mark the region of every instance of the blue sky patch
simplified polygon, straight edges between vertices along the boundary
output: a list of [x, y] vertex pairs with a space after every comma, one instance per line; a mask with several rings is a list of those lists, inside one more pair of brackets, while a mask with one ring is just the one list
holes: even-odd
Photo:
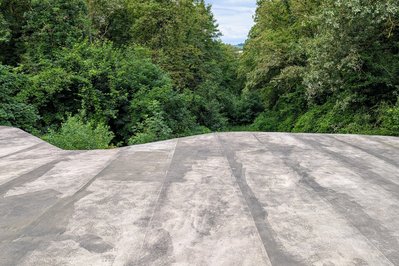
[[219, 25], [219, 29], [223, 35], [221, 38], [224, 42], [232, 44], [236, 44], [244, 42], [247, 37], [249, 31], [253, 25], [253, 15], [255, 14], [256, 6], [256, 0], [206, 0], [206, 2], [212, 5], [212, 10], [215, 17]]

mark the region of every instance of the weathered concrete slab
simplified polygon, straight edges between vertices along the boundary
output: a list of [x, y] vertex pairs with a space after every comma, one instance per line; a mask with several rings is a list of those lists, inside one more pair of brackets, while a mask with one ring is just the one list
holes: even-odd
[[399, 139], [394, 137], [269, 133], [229, 133], [211, 134], [110, 150], [86, 151], [62, 151], [16, 128], [0, 127], [0, 265], [270, 265], [399, 265]]

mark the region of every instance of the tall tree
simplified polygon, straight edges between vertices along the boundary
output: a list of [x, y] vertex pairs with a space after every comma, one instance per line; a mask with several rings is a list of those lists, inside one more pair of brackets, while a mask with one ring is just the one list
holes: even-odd
[[132, 18], [132, 13], [128, 5], [131, 0], [87, 0], [88, 9], [88, 13], [91, 25], [90, 30], [89, 37], [91, 41], [94, 39], [106, 39], [110, 40], [119, 46], [129, 44], [132, 40], [131, 34]]
[[375, 132], [381, 128], [397, 128], [392, 116], [397, 113], [395, 108], [399, 91], [399, 41], [398, 28], [399, 2], [391, 0], [377, 1], [373, 0], [359, 1], [355, 0], [341, 1], [330, 0], [324, 1], [273, 0], [269, 1], [264, 0], [258, 2], [255, 25], [251, 31], [249, 40], [246, 44], [239, 71], [246, 81], [245, 89], [258, 91], [264, 99], [266, 110], [255, 122], [256, 127], [265, 130], [285, 130], [331, 132]]
[[22, 30], [26, 22], [24, 15], [30, 8], [31, 0], [0, 0], [0, 61], [4, 64], [16, 66], [20, 62], [20, 58], [24, 51], [21, 39], [22, 34]]
[[309, 48], [309, 70], [306, 76], [306, 87], [310, 98], [320, 102], [327, 101], [326, 96], [339, 93], [346, 93], [346, 103], [352, 102], [355, 109], [361, 106], [372, 107], [379, 104], [381, 100], [397, 101], [393, 94], [398, 92], [399, 80], [399, 36], [398, 32], [399, 20], [399, 5], [397, 1], [385, 0], [380, 1], [368, 0], [366, 1], [346, 1], [342, 2], [330, 1], [325, 1], [323, 11], [317, 19], [319, 26], [319, 33]]
[[306, 111], [306, 100], [302, 81], [307, 60], [306, 45], [316, 32], [316, 27], [313, 22], [313, 17], [316, 13], [320, 5], [320, 0], [301, 1], [297, 0], [274, 0], [270, 1], [259, 1], [255, 19], [255, 26], [252, 28], [245, 46], [240, 66], [239, 73], [245, 80], [245, 91], [257, 91], [262, 97], [267, 110], [275, 113], [268, 116], [276, 116], [274, 121], [266, 121], [266, 130], [291, 130], [294, 126], [294, 122], [300, 114]]
[[216, 39], [219, 35], [210, 7], [205, 4], [203, 0], [191, 0], [169, 1], [154, 0], [148, 1], [139, 0], [130, 2], [130, 7], [133, 13], [132, 37], [134, 42], [148, 47], [154, 51], [154, 59], [165, 69], [170, 73], [178, 88], [182, 89], [185, 88], [195, 89], [205, 79], [210, 72], [209, 65], [214, 58], [215, 49], [219, 47], [218, 41]]
[[85, 0], [33, 0], [30, 10], [24, 14], [26, 20], [26, 24], [23, 29], [23, 38], [26, 51], [25, 56], [25, 63], [39, 62], [44, 58], [51, 58], [54, 52], [63, 48], [71, 48], [77, 42], [82, 41], [87, 34], [88, 27], [87, 6]]

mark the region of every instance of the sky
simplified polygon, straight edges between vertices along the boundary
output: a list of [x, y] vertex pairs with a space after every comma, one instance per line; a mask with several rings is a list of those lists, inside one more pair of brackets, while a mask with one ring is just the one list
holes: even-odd
[[247, 37], [248, 33], [251, 28], [253, 24], [253, 16], [255, 12], [256, 6], [256, 0], [204, 0], [208, 3], [212, 5], [212, 10], [216, 20], [219, 25], [219, 29], [223, 35], [221, 38], [223, 42], [231, 44], [236, 44], [243, 43]]

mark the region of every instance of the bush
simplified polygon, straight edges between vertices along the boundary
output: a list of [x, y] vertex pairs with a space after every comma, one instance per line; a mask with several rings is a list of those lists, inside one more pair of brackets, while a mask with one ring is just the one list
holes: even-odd
[[380, 120], [381, 120], [382, 128], [383, 133], [386, 134], [390, 135], [399, 136], [399, 99], [395, 106], [391, 107], [387, 106], [383, 106], [382, 109], [382, 114]]
[[130, 138], [128, 142], [130, 145], [135, 144], [139, 144], [146, 143], [158, 140], [164, 140], [171, 137], [172, 131], [167, 125], [164, 118], [164, 113], [160, 107], [159, 102], [155, 101], [150, 102], [148, 107], [151, 111], [152, 115], [147, 117], [144, 121], [138, 125], [138, 132], [134, 136]]
[[62, 125], [59, 131], [49, 130], [49, 133], [43, 137], [43, 139], [56, 146], [60, 148], [69, 150], [76, 149], [84, 150], [95, 149], [105, 149], [110, 147], [109, 145], [114, 136], [113, 132], [110, 132], [108, 127], [103, 124], [99, 124], [95, 125], [91, 122], [86, 123], [78, 116], [70, 117]]
[[[174, 91], [170, 85], [165, 85], [165, 86], [153, 88], [142, 88], [134, 95], [134, 99], [131, 100], [129, 109], [131, 119], [124, 124], [124, 132], [130, 133], [130, 137], [143, 131], [143, 127], [148, 123], [153, 124], [153, 122], [145, 121], [154, 116], [162, 119], [162, 127], [171, 129], [170, 137], [175, 137], [189, 135], [195, 128], [197, 126], [195, 117], [189, 109], [193, 96], [188, 90], [181, 93]], [[134, 143], [143, 143], [141, 141]]]
[[275, 112], [267, 111], [266, 111], [257, 116], [257, 117], [254, 122], [250, 127], [252, 130], [257, 131], [268, 131], [270, 132], [277, 131], [278, 123], [279, 123], [277, 115]]
[[376, 122], [376, 115], [373, 110], [362, 107], [356, 108], [342, 104], [344, 102], [341, 98], [336, 101], [332, 100], [322, 105], [312, 105], [307, 112], [299, 117], [295, 124], [295, 126], [292, 131], [297, 132], [333, 133], [356, 134], [378, 134], [380, 131], [379, 126]]
[[311, 109], [300, 117], [299, 118], [296, 123], [294, 129], [293, 127], [293, 132], [317, 132], [317, 128], [318, 122], [324, 111], [321, 107], [316, 107]]

